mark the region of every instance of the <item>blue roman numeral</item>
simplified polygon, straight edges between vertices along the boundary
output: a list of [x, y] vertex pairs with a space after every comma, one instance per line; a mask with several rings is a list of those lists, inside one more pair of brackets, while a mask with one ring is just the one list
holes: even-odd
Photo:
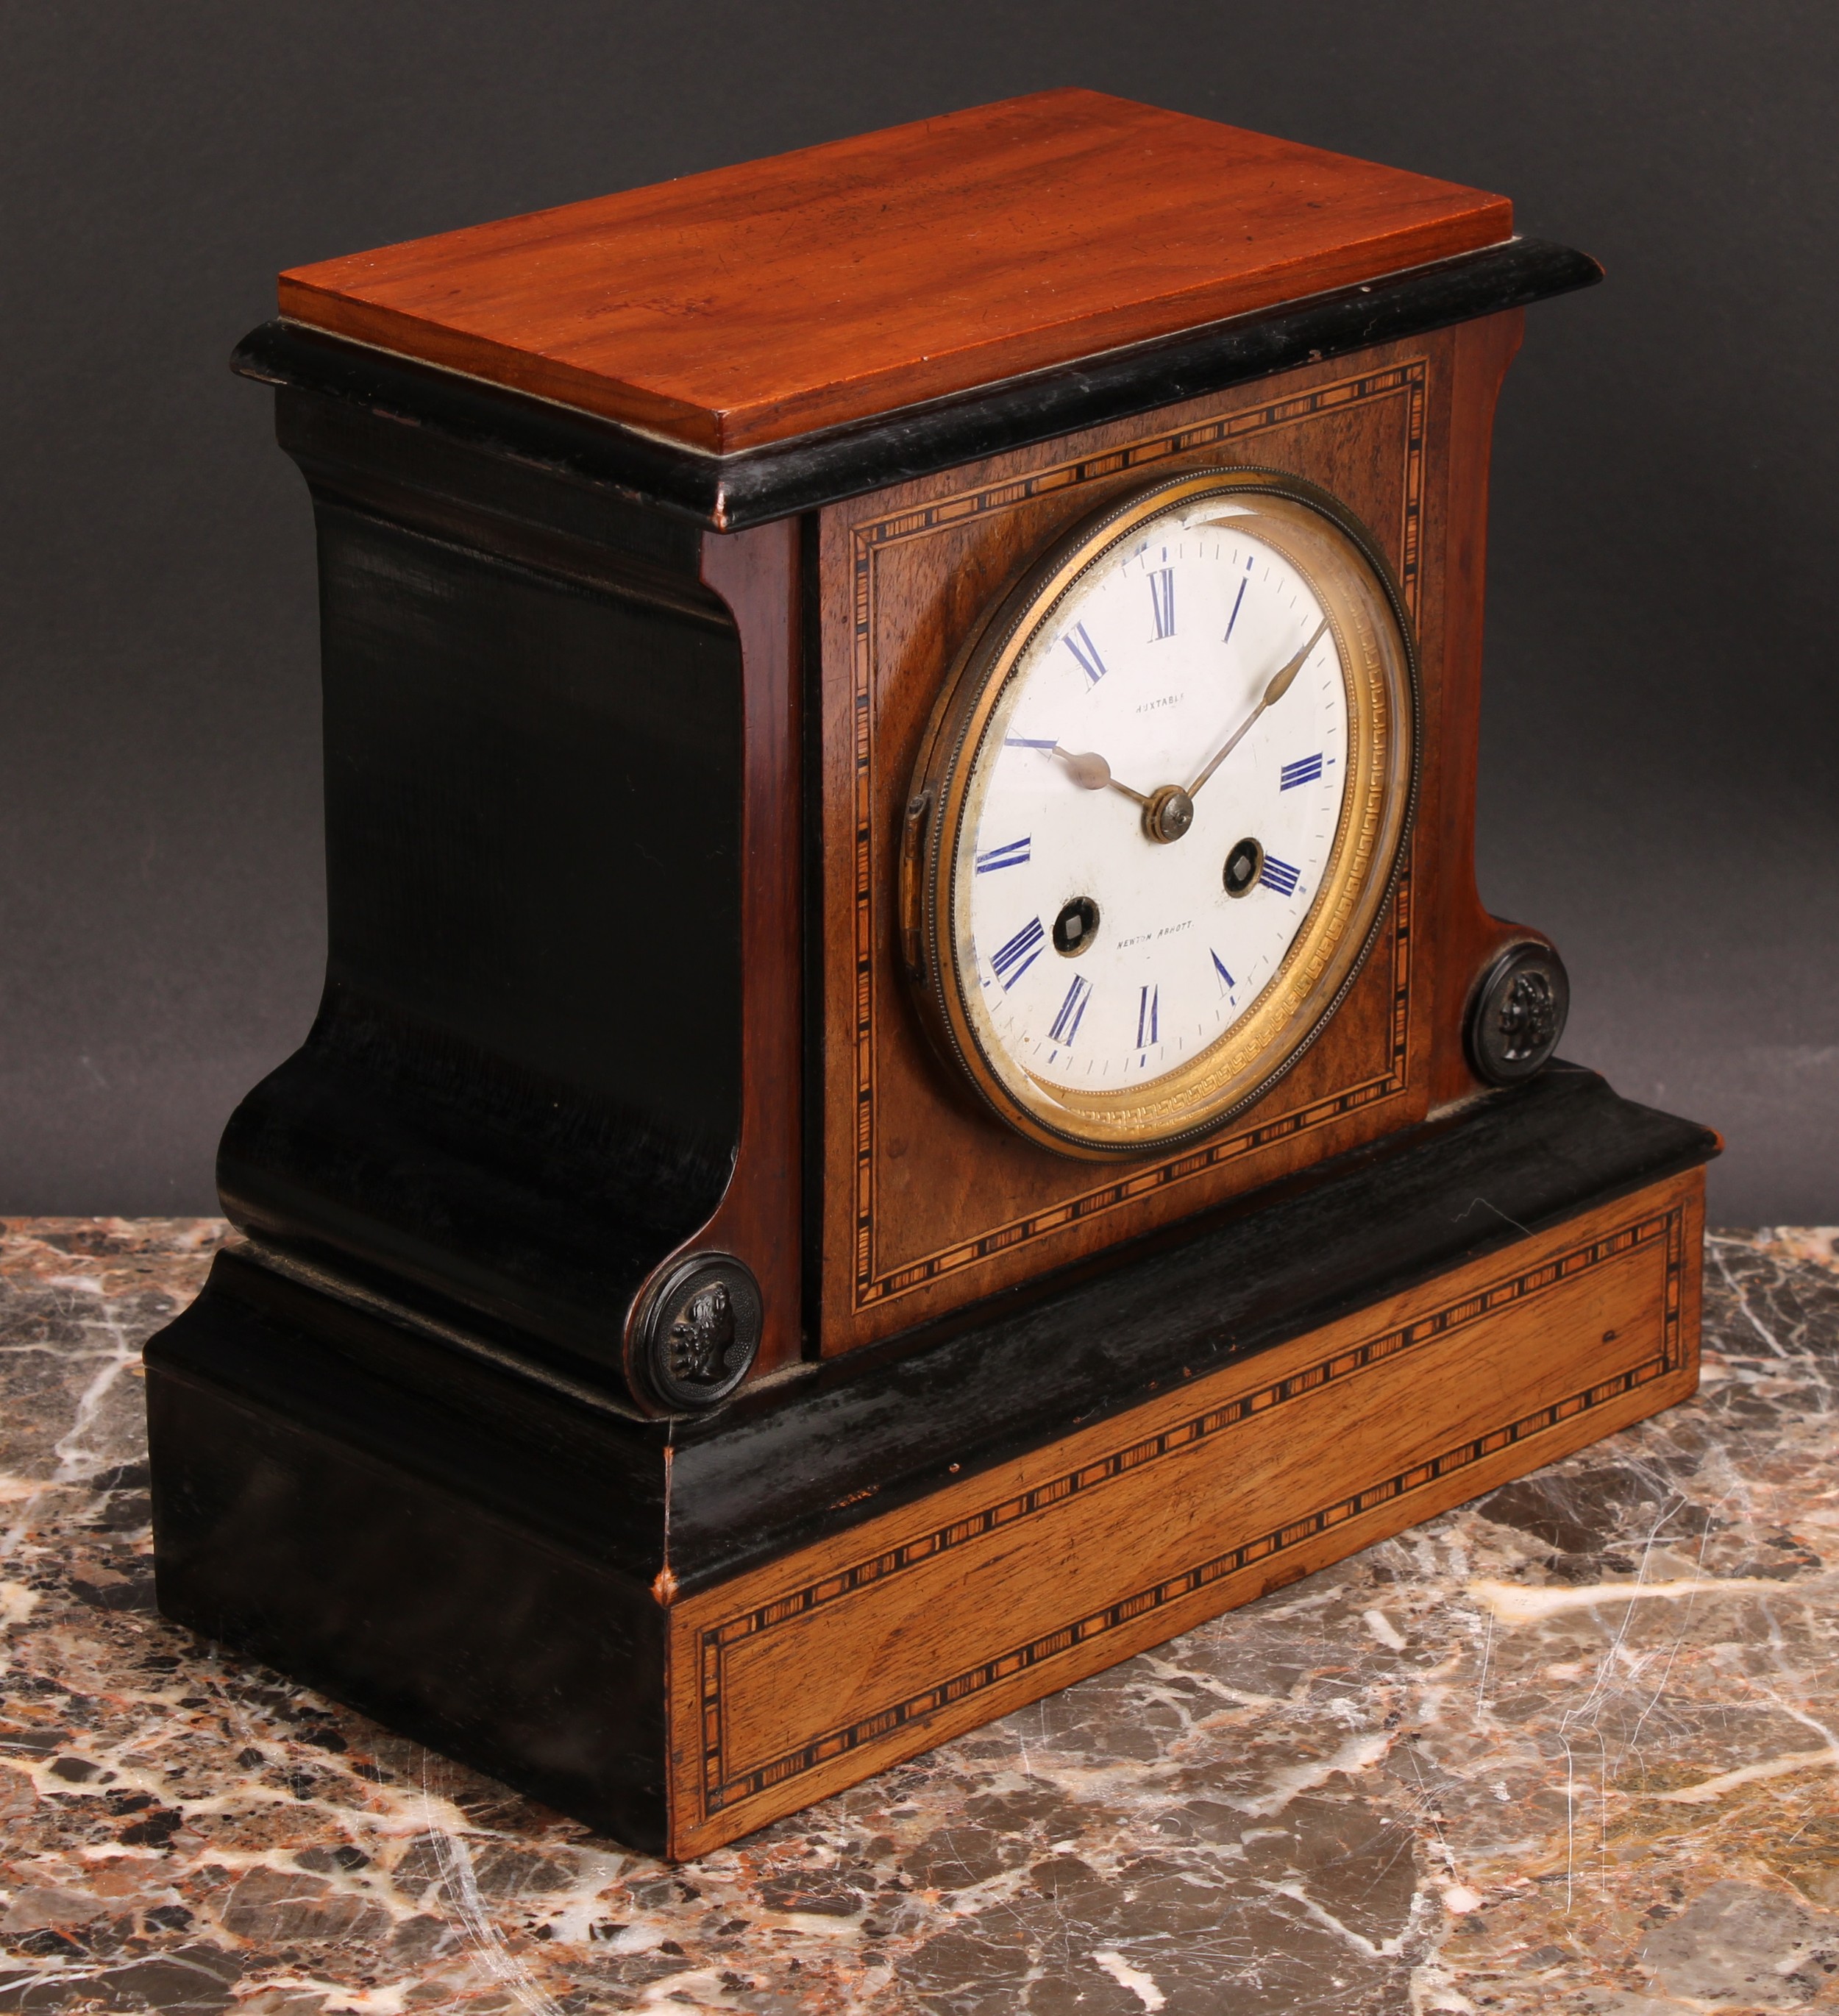
[[1153, 641], [1161, 640], [1175, 634], [1173, 569], [1164, 567], [1149, 574], [1148, 579], [1152, 599], [1154, 631]]
[[1055, 740], [1030, 738], [1012, 735], [1004, 737], [1005, 746], [1052, 751], [1058, 745]]
[[1071, 1046], [1077, 1033], [1092, 991], [1089, 983], [1083, 977], [1074, 975], [1049, 1031], [1052, 1042]]
[[1031, 920], [992, 956], [991, 963], [997, 977], [1006, 991], [1010, 988], [1039, 956], [1046, 936], [1038, 916]]
[[1282, 765], [1280, 774], [1280, 790], [1286, 790], [1315, 781], [1322, 775], [1323, 758], [1319, 753]]
[[1027, 836], [976, 855], [974, 872], [978, 874], [1029, 862], [1031, 836]]
[[1213, 967], [1221, 985], [1221, 991], [1229, 995], [1237, 984], [1215, 950], [1211, 952]]
[[1140, 989], [1137, 1046], [1140, 1049], [1157, 1044], [1158, 1039], [1158, 1013], [1159, 988], [1146, 985]]
[[1063, 639], [1092, 686], [1097, 684], [1106, 675], [1107, 669], [1082, 623], [1075, 623]]
[[1288, 898], [1294, 894], [1300, 870], [1267, 853], [1263, 862], [1260, 880], [1280, 896]]

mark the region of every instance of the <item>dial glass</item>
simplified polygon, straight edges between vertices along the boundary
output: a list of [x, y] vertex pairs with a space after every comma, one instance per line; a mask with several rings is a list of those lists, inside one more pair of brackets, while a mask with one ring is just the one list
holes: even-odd
[[976, 694], [959, 696], [965, 736], [941, 795], [940, 967], [979, 1077], [994, 1082], [997, 1103], [1074, 1147], [1143, 1146], [1203, 1128], [1295, 1053], [1327, 978], [1344, 985], [1359, 959], [1402, 829], [1409, 772], [1398, 761], [1409, 718], [1409, 654], [1377, 570], [1342, 525], [1301, 497], [1222, 484], [1218, 477], [1164, 488], [1111, 520], [1042, 585], [966, 671]]
[[[1157, 1077], [1199, 1054], [1240, 1018], [1276, 971], [1319, 887], [1339, 824], [1346, 776], [1347, 691], [1321, 599], [1288, 556], [1229, 517], [1193, 527], [1174, 513], [1152, 521], [1088, 578], [1030, 643], [1003, 699], [959, 869], [977, 974], [993, 1033], [1003, 1050], [1042, 1079], [1097, 1090]], [[1144, 813], [1153, 793], [1172, 786], [1190, 793], [1186, 828], [1166, 842], [1146, 836]], [[1305, 653], [1282, 698], [1259, 712], [1264, 690], [1301, 653]], [[1193, 789], [1211, 758], [1249, 721], [1251, 724], [1218, 769]]]

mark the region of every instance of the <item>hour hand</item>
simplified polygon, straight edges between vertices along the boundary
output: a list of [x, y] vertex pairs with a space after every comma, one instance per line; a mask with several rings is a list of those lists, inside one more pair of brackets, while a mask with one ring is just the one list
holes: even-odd
[[1326, 615], [1304, 646], [1272, 676], [1256, 706], [1213, 756], [1187, 791], [1191, 800], [1268, 708], [1281, 700], [1330, 626]]
[[1064, 762], [1071, 780], [1083, 790], [1095, 790], [1110, 787], [1139, 804], [1147, 804], [1146, 797], [1115, 779], [1105, 758], [1094, 753], [1075, 754], [1056, 743], [1052, 753]]
[[1009, 738], [1017, 746], [1038, 749], [1063, 761], [1071, 781], [1081, 789], [1094, 791], [1110, 787], [1141, 805], [1148, 804], [1148, 797], [1114, 778], [1107, 760], [1098, 754], [1073, 752], [1052, 740], [1018, 737]]

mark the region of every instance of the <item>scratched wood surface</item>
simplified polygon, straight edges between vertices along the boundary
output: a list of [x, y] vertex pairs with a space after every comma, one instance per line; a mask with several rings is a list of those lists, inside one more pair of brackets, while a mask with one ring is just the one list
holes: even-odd
[[722, 453], [772, 441], [1471, 250], [1511, 236], [1511, 205], [1485, 193], [1087, 90], [1054, 90], [691, 177], [293, 269], [280, 276], [281, 312], [296, 320]]
[[[714, 1213], [654, 1270], [654, 1276], [693, 1251], [730, 1252], [747, 1262], [761, 1287], [763, 1327], [754, 1377], [795, 1363], [802, 1355], [801, 1169], [801, 707], [798, 689], [799, 557], [797, 522], [787, 519], [737, 534], [702, 535], [701, 578], [725, 603], [742, 650], [741, 1021], [745, 1053], [739, 1141], [730, 1183]], [[626, 1341], [629, 1364], [640, 1345], [636, 1324], [629, 1319]]]

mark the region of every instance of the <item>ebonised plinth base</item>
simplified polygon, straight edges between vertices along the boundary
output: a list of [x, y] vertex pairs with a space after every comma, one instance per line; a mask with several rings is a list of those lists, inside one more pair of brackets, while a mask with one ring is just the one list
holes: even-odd
[[1119, 1265], [1058, 1277], [927, 1334], [776, 1381], [697, 1421], [642, 1421], [602, 1392], [250, 1247], [220, 1256], [204, 1293], [147, 1348], [159, 1602], [175, 1620], [269, 1661], [635, 1846], [680, 1858], [705, 1850], [1671, 1404], [1696, 1385], [1704, 1130], [1619, 1099], [1594, 1075], [1559, 1064], [1535, 1081], [1131, 1250]]

